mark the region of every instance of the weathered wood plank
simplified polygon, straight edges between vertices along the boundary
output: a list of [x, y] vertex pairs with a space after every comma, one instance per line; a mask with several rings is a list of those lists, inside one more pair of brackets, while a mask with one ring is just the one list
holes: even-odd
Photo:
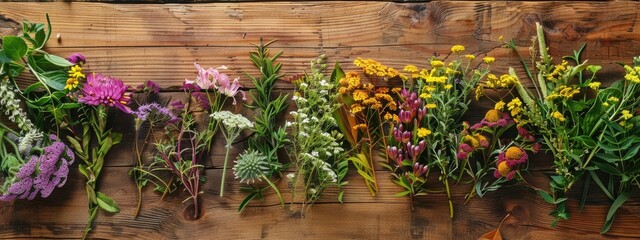
[[[79, 51], [85, 54], [89, 61], [85, 68], [85, 72], [93, 72], [107, 74], [121, 79], [127, 84], [135, 86], [147, 80], [153, 80], [157, 82], [166, 90], [175, 91], [181, 86], [185, 79], [195, 79], [196, 71], [193, 63], [196, 62], [204, 66], [218, 67], [224, 65], [230, 68], [224, 71], [231, 77], [238, 77], [245, 88], [254, 88], [250, 79], [246, 77], [245, 73], [257, 76], [259, 72], [249, 59], [249, 52], [254, 49], [249, 45], [243, 47], [151, 47], [129, 48], [122, 47], [96, 48], [55, 48], [50, 51], [63, 57]], [[338, 62], [345, 71], [361, 71], [352, 63], [357, 57], [372, 58], [384, 64], [401, 70], [405, 65], [412, 64], [425, 68], [429, 66], [427, 59], [435, 54], [429, 52], [432, 48], [443, 48], [435, 45], [394, 46], [371, 48], [364, 47], [315, 49], [311, 48], [279, 48], [275, 45], [271, 50], [275, 51], [285, 51], [280, 60], [283, 66], [281, 73], [290, 76], [308, 71], [310, 61], [316, 58], [323, 53], [328, 56], [328, 63]], [[492, 72], [498, 75], [507, 73], [509, 67], [514, 67], [525, 84], [531, 86], [526, 74], [513, 50], [502, 48], [498, 48], [486, 53], [473, 52], [479, 56], [471, 65], [479, 65], [483, 56], [491, 56], [497, 58], [496, 63], [491, 65]], [[624, 69], [615, 63], [619, 62], [630, 63], [633, 56], [640, 55], [640, 50], [636, 49], [620, 56], [594, 57], [589, 59], [590, 63], [604, 66], [597, 77], [606, 84], [624, 77]], [[574, 48], [552, 50], [553, 55], [557, 57], [571, 54]], [[292, 85], [281, 80], [276, 87], [282, 89], [293, 89]], [[36, 80], [28, 75], [21, 80], [23, 86]], [[588, 46], [586, 50], [597, 51], [596, 47]], [[440, 54], [439, 59], [445, 58], [447, 54]], [[454, 59], [451, 55], [448, 60]], [[397, 82], [389, 84], [401, 84]], [[576, 44], [575, 49], [580, 47]]]
[[[202, 4], [126, 5], [91, 3], [4, 3], [0, 14], [7, 18], [19, 21], [24, 18], [34, 21], [43, 21], [46, 11], [51, 15], [55, 34], [61, 33], [61, 40], [51, 39], [51, 47], [128, 46], [245, 46], [259, 38], [288, 40], [283, 45], [301, 47], [340, 47], [375, 46], [459, 43], [483, 49], [491, 49], [499, 36], [515, 37], [520, 41], [527, 42], [534, 30], [533, 25], [536, 20], [542, 22], [551, 34], [549, 41], [561, 44], [578, 40], [588, 40], [616, 50], [633, 49], [615, 43], [638, 40], [638, 29], [634, 28], [635, 10], [640, 3], [629, 1], [603, 2], [569, 2], [562, 4], [551, 2], [476, 2], [435, 1], [437, 2], [407, 4], [383, 2], [269, 2]], [[602, 54], [614, 54], [619, 51], [607, 51]]]
[[[463, 206], [466, 186], [456, 184], [453, 191], [456, 217], [449, 221], [445, 194], [432, 194], [419, 200], [412, 212], [408, 199], [392, 196], [400, 189], [388, 180], [389, 175], [382, 175], [380, 182], [380, 194], [376, 197], [371, 196], [355, 173], [350, 174], [351, 182], [346, 188], [345, 204], [336, 203], [336, 190], [329, 190], [326, 197], [310, 209], [305, 218], [301, 218], [298, 212], [299, 206], [281, 208], [273, 194], [268, 194], [263, 202], [255, 202], [240, 215], [234, 210], [245, 195], [238, 191], [239, 186], [236, 181], [229, 181], [228, 196], [222, 199], [216, 195], [221, 171], [217, 169], [207, 170], [208, 182], [203, 186], [202, 207], [202, 217], [194, 221], [184, 216], [190, 202], [180, 203], [186, 196], [172, 195], [163, 200], [149, 189], [144, 194], [143, 210], [137, 220], [132, 217], [136, 202], [135, 188], [127, 174], [129, 168], [109, 167], [104, 172], [101, 190], [115, 199], [120, 205], [122, 212], [114, 215], [101, 214], [96, 221], [96, 226], [92, 238], [121, 238], [130, 237], [142, 239], [188, 238], [207, 239], [210, 232], [223, 239], [287, 238], [293, 236], [306, 239], [328, 238], [385, 239], [473, 239], [495, 227], [507, 213], [512, 215], [501, 228], [505, 239], [550, 239], [567, 238], [579, 233], [588, 239], [603, 238], [598, 232], [608, 205], [606, 197], [594, 193], [587, 208], [581, 213], [577, 213], [577, 201], [569, 201], [569, 208], [574, 213], [570, 222], [561, 222], [557, 230], [548, 227], [551, 219], [547, 214], [552, 208], [536, 195], [535, 191], [519, 186], [508, 188], [496, 193], [490, 193], [484, 198], [475, 198]], [[0, 238], [35, 237], [52, 237], [69, 239], [79, 237], [86, 221], [86, 198], [80, 176], [73, 170], [74, 176], [64, 188], [54, 193], [49, 199], [5, 204], [0, 219]], [[635, 227], [639, 202], [634, 198], [619, 211], [615, 226], [608, 235], [612, 237], [631, 237], [640, 235], [640, 230]], [[535, 173], [529, 180], [540, 183], [547, 179], [540, 173]], [[285, 182], [279, 182], [286, 200], [291, 198]], [[579, 186], [571, 195], [575, 198], [580, 191]], [[437, 187], [437, 182], [434, 178], [429, 186]]]
[[377, 2], [308, 2], [134, 5], [121, 5], [90, 3], [2, 3], [0, 29], [9, 33], [22, 18], [43, 22], [45, 10], [51, 14], [55, 34], [61, 33], [61, 40], [51, 39], [48, 46], [51, 51], [62, 55], [78, 51], [86, 52], [92, 61], [91, 70], [121, 77], [131, 84], [137, 84], [148, 79], [158, 80], [163, 86], [177, 86], [193, 73], [192, 61], [208, 65], [229, 65], [238, 77], [244, 71], [255, 73], [247, 57], [250, 43], [257, 43], [260, 37], [281, 40], [273, 45], [274, 50], [285, 49], [283, 73], [293, 74], [303, 72], [309, 60], [325, 51], [332, 62], [338, 60], [349, 70], [354, 69], [349, 63], [358, 56], [375, 58], [388, 65], [398, 68], [410, 63], [418, 64], [435, 55], [442, 57], [449, 53], [450, 44], [464, 44], [469, 52], [481, 56], [489, 55], [499, 58], [494, 67], [498, 73], [506, 72], [507, 66], [519, 66], [517, 59], [510, 50], [499, 48], [498, 36], [515, 39], [522, 54], [526, 54], [534, 31], [534, 22], [541, 21], [545, 27], [550, 50], [554, 56], [568, 55], [585, 41], [589, 45], [583, 57], [594, 64], [601, 64], [605, 67], [600, 73], [606, 82], [619, 78], [622, 71], [615, 62], [628, 62], [640, 52], [633, 44], [638, 42], [640, 29], [633, 27], [639, 2], [618, 1], [614, 2], [586, 2], [559, 4], [548, 2], [435, 2], [416, 4]]

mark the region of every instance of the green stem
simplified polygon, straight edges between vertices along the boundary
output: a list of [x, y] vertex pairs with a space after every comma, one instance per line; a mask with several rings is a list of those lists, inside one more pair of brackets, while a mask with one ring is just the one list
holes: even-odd
[[222, 176], [220, 188], [220, 197], [223, 197], [224, 191], [224, 187], [225, 179], [227, 168], [228, 158], [230, 151], [231, 146], [231, 142], [228, 142], [226, 146], [225, 160], [224, 160]]
[[451, 193], [447, 177], [444, 177], [447, 175], [443, 176], [446, 189], [447, 193], [448, 200], [450, 213], [450, 218], [453, 219], [454, 215], [453, 203], [452, 202]]
[[284, 200], [281, 194], [281, 193], [276, 185], [271, 181], [269, 179], [266, 175], [262, 174], [262, 179], [264, 179], [271, 187], [276, 193], [281, 203], [281, 205], [284, 209]]

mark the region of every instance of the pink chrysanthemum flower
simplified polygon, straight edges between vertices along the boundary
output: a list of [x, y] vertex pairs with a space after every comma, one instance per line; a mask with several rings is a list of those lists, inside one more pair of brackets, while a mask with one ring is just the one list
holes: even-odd
[[128, 114], [134, 112], [127, 106], [131, 100], [130, 93], [127, 93], [128, 86], [125, 85], [121, 80], [99, 74], [92, 74], [87, 76], [87, 81], [82, 88], [82, 92], [78, 99], [79, 102], [89, 105], [96, 106], [102, 105], [103, 106], [114, 107]]

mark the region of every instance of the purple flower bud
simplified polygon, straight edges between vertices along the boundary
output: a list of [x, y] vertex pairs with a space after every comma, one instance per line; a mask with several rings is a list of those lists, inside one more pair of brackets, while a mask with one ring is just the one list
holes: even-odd
[[393, 146], [395, 147], [387, 146], [387, 154], [392, 160], [396, 160], [398, 156], [398, 151], [397, 147]]
[[81, 65], [86, 63], [86, 59], [82, 54], [78, 53], [73, 53], [66, 59], [73, 64], [77, 64]]
[[406, 111], [401, 109], [399, 113], [399, 118], [401, 122], [407, 124], [412, 122], [413, 116], [412, 118], [412, 113], [410, 111]]
[[407, 143], [412, 137], [412, 133], [408, 131], [405, 131], [402, 135], [402, 143]]

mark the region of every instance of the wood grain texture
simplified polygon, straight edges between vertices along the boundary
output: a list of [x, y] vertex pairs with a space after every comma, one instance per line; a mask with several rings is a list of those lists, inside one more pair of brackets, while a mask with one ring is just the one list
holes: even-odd
[[[278, 39], [271, 51], [282, 51], [283, 74], [291, 75], [304, 72], [310, 60], [322, 53], [327, 54], [330, 63], [337, 61], [347, 70], [358, 70], [351, 64], [356, 57], [374, 58], [385, 64], [399, 69], [408, 63], [426, 67], [428, 57], [446, 58], [452, 44], [464, 44], [471, 55], [497, 57], [497, 62], [491, 67], [499, 74], [514, 66], [523, 78], [524, 72], [512, 50], [501, 48], [497, 37], [514, 38], [522, 55], [527, 53], [536, 20], [543, 23], [551, 53], [557, 61], [585, 42], [589, 44], [584, 56], [590, 63], [604, 65], [599, 76], [605, 83], [621, 78], [624, 72], [615, 62], [629, 62], [633, 56], [640, 55], [640, 31], [636, 26], [640, 5], [638, 1], [584, 2], [507, 1], [501, 2], [461, 1], [442, 1], [422, 3], [401, 3], [368, 1], [346, 2], [230, 2], [210, 4], [109, 4], [84, 2], [28, 3], [0, 2], [0, 35], [18, 33], [22, 19], [42, 22], [46, 13], [50, 14], [54, 29], [46, 50], [62, 56], [81, 51], [90, 59], [86, 70], [115, 76], [134, 86], [148, 80], [158, 81], [165, 92], [161, 95], [174, 99], [183, 98], [177, 89], [185, 79], [195, 77], [194, 61], [206, 66], [228, 65], [231, 77], [240, 77], [247, 91], [253, 87], [243, 73], [258, 74], [248, 58], [248, 53], [261, 37], [267, 40]], [[254, 202], [240, 215], [235, 210], [245, 195], [239, 189], [241, 185], [228, 176], [227, 198], [217, 197], [223, 159], [223, 140], [219, 138], [207, 163], [206, 175], [208, 179], [202, 197], [203, 216], [196, 221], [185, 219], [185, 212], [189, 202], [181, 203], [185, 196], [178, 193], [164, 199], [147, 189], [141, 214], [136, 220], [132, 217], [136, 201], [136, 189], [127, 173], [134, 162], [132, 151], [132, 119], [114, 114], [111, 124], [117, 131], [126, 133], [123, 142], [115, 147], [106, 161], [101, 190], [116, 199], [123, 211], [114, 215], [99, 214], [92, 237], [100, 239], [382, 239], [473, 239], [496, 228], [505, 215], [510, 214], [501, 229], [504, 239], [569, 239], [578, 237], [586, 239], [618, 239], [639, 238], [640, 197], [637, 192], [619, 211], [612, 229], [606, 236], [598, 234], [610, 202], [594, 186], [586, 208], [579, 214], [577, 208], [581, 184], [573, 189], [568, 206], [572, 214], [571, 220], [560, 223], [557, 229], [550, 228], [552, 206], [548, 205], [531, 189], [521, 185], [510, 187], [464, 204], [464, 197], [471, 186], [459, 184], [453, 186], [455, 218], [449, 220], [446, 195], [437, 193], [418, 199], [412, 212], [409, 199], [393, 197], [400, 189], [393, 184], [389, 173], [378, 168], [379, 195], [372, 198], [356, 173], [351, 172], [343, 205], [336, 201], [337, 190], [333, 189], [301, 219], [298, 205], [280, 207], [275, 196], [270, 193], [263, 202]], [[0, 239], [35, 238], [76, 239], [80, 237], [87, 217], [86, 197], [82, 180], [76, 169], [72, 169], [73, 175], [67, 185], [45, 200], [0, 203]], [[550, 156], [533, 156], [527, 181], [539, 188], [547, 188]], [[486, 102], [472, 102], [471, 110], [464, 120], [478, 120], [491, 105]], [[278, 182], [287, 200], [292, 198], [285, 180]], [[436, 179], [431, 179], [428, 185], [437, 190], [444, 188]], [[290, 92], [292, 85], [280, 81], [277, 88]], [[20, 80], [21, 86], [32, 82], [33, 78], [25, 74]], [[244, 144], [234, 145], [232, 156], [243, 150]], [[232, 110], [250, 115], [244, 108], [228, 106]]]
[[[422, 3], [358, 2], [269, 2], [198, 4], [139, 4], [61, 3], [0, 3], [0, 31], [8, 32], [24, 19], [42, 22], [47, 11], [51, 16], [54, 36], [60, 33], [61, 39], [52, 38], [47, 46], [51, 52], [63, 55], [78, 51], [86, 53], [90, 59], [92, 71], [101, 72], [123, 78], [128, 83], [134, 85], [149, 79], [157, 80], [164, 86], [180, 86], [182, 79], [193, 76], [192, 62], [197, 61], [204, 65], [227, 65], [241, 78], [244, 71], [256, 73], [246, 56], [251, 43], [257, 43], [261, 37], [267, 40], [279, 39], [272, 49], [285, 51], [283, 72], [290, 74], [304, 72], [309, 60], [324, 51], [331, 62], [339, 60], [348, 71], [356, 68], [349, 63], [358, 56], [375, 58], [388, 65], [398, 68], [410, 63], [425, 66], [427, 58], [433, 56], [446, 57], [452, 44], [464, 44], [468, 52], [480, 56], [490, 55], [498, 58], [493, 68], [499, 73], [505, 73], [508, 66], [519, 66], [513, 51], [500, 48], [499, 36], [514, 38], [522, 54], [527, 54], [536, 21], [543, 22], [551, 52], [558, 60], [586, 42], [589, 46], [583, 57], [594, 64], [604, 65], [600, 75], [605, 81], [620, 79], [622, 71], [615, 62], [629, 62], [632, 57], [640, 54], [640, 50], [635, 46], [640, 38], [640, 31], [635, 25], [639, 3], [631, 1], [599, 2], [566, 2], [559, 4], [552, 2], [446, 2]], [[519, 68], [520, 76], [525, 73]]]

